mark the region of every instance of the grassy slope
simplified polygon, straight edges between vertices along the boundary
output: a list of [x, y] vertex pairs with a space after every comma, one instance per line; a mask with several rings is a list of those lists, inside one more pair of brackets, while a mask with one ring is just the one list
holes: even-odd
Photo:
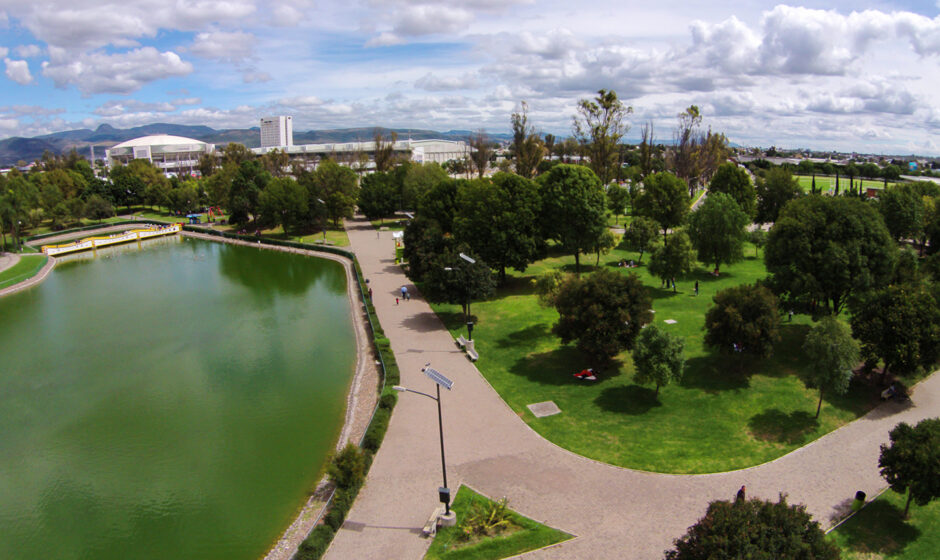
[[31, 277], [37, 274], [41, 268], [45, 265], [48, 259], [45, 255], [21, 255], [19, 262], [12, 267], [0, 272], [0, 289], [6, 288]]
[[[835, 184], [835, 176], [828, 176], [816, 175], [816, 184], [817, 190], [827, 191], [831, 189], [834, 190]], [[864, 188], [884, 189], [884, 183], [882, 180], [861, 179]], [[801, 175], [796, 177], [805, 192], [810, 192], [812, 184], [812, 176]], [[849, 177], [841, 176], [839, 181], [840, 189], [840, 194], [849, 188]], [[889, 181], [888, 186], [894, 186], [898, 183]], [[857, 186], [859, 179], [855, 179], [853, 183]]]
[[516, 555], [570, 539], [572, 536], [564, 532], [547, 526], [512, 512], [512, 520], [523, 529], [507, 536], [488, 538], [470, 546], [460, 547], [456, 536], [460, 528], [460, 522], [465, 519], [472, 503], [492, 503], [489, 499], [464, 486], [460, 486], [451, 508], [457, 512], [458, 526], [452, 527], [441, 527], [425, 556], [429, 560], [494, 560]]
[[902, 518], [906, 497], [888, 490], [856, 515], [830, 534], [830, 538], [842, 549], [844, 560], [872, 560], [878, 558], [905, 560], [919, 560], [940, 557], [940, 501], [936, 500], [923, 508], [912, 503], [909, 521]]
[[[767, 273], [751, 247], [746, 250], [747, 260], [724, 269], [719, 279], [700, 268], [688, 279], [679, 282], [679, 293], [660, 289], [660, 281], [651, 277], [644, 266], [634, 269], [651, 292], [656, 324], [685, 338], [687, 365], [682, 383], [662, 388], [657, 400], [651, 386], [639, 386], [632, 382], [633, 366], [628, 352], [621, 354], [617, 368], [602, 373], [597, 383], [578, 382], [571, 374], [585, 367], [585, 360], [573, 346], [562, 346], [550, 330], [557, 318], [555, 310], [538, 306], [530, 281], [539, 273], [554, 268], [572, 269], [573, 257], [550, 258], [531, 266], [524, 275], [513, 274], [506, 286], [491, 301], [474, 303], [472, 310], [478, 322], [473, 334], [481, 357], [477, 366], [505, 400], [526, 422], [548, 439], [577, 453], [616, 465], [661, 472], [700, 473], [738, 469], [774, 459], [856, 418], [877, 402], [877, 395], [856, 386], [844, 397], [826, 397], [819, 421], [814, 419], [817, 391], [807, 388], [800, 376], [805, 357], [800, 348], [809, 324], [807, 317], [795, 316], [791, 324], [785, 323], [774, 358], [765, 361], [721, 355], [703, 346], [704, 316], [717, 290], [763, 278]], [[454, 334], [464, 334], [459, 306], [439, 305], [434, 307]], [[525, 405], [548, 400], [556, 402], [563, 413], [537, 420]], [[601, 266], [611, 266], [625, 275], [629, 270], [614, 267], [617, 260], [636, 258], [636, 253], [615, 251], [601, 259]], [[693, 282], [700, 281], [700, 296], [693, 297]], [[676, 325], [663, 324], [665, 319], [676, 319]], [[594, 256], [581, 261], [594, 263]]]

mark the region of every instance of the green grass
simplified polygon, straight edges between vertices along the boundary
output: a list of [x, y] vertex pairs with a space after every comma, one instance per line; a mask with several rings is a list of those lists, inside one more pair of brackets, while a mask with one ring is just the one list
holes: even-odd
[[908, 520], [902, 519], [906, 496], [888, 490], [853, 517], [828, 535], [842, 550], [844, 560], [872, 560], [879, 559], [918, 560], [938, 557], [940, 549], [940, 501], [936, 500], [922, 508], [912, 503]]
[[[835, 176], [830, 176], [816, 175], [816, 187], [818, 191], [826, 192], [830, 190], [834, 192], [835, 184]], [[858, 182], [861, 181], [863, 189], [873, 188], [880, 190], [884, 188], [884, 180], [860, 179], [855, 178], [854, 183], [857, 189]], [[801, 175], [796, 177], [805, 192], [811, 192], [813, 176]], [[849, 189], [849, 178], [845, 176], [840, 176], [839, 181], [840, 193], [844, 192]], [[899, 183], [889, 181], [887, 186], [892, 187]]]
[[404, 230], [405, 226], [409, 220], [407, 219], [386, 218], [381, 220], [373, 220], [370, 222], [375, 229], [385, 228], [392, 231], [399, 231]]
[[452, 505], [452, 509], [457, 512], [458, 525], [453, 527], [441, 527], [425, 556], [429, 560], [496, 560], [552, 545], [570, 539], [572, 535], [537, 522], [513, 512], [509, 516], [517, 530], [508, 534], [486, 538], [466, 545], [458, 539], [462, 521], [466, 519], [471, 508], [492, 504], [490, 499], [465, 486], [460, 486]]
[[[668, 473], [704, 473], [739, 469], [775, 459], [857, 418], [878, 402], [877, 389], [854, 384], [846, 396], [826, 396], [819, 420], [814, 418], [818, 393], [803, 382], [805, 356], [800, 348], [810, 323], [809, 317], [795, 315], [792, 323], [784, 323], [774, 357], [768, 360], [722, 355], [704, 346], [704, 316], [717, 290], [762, 279], [767, 272], [749, 245], [744, 262], [724, 267], [718, 279], [701, 267], [679, 282], [678, 293], [660, 288], [660, 281], [649, 274], [645, 264], [631, 270], [615, 267], [619, 259], [637, 259], [636, 253], [616, 250], [603, 257], [600, 264], [624, 274], [636, 272], [653, 297], [654, 323], [684, 339], [687, 362], [683, 381], [662, 388], [657, 399], [652, 386], [633, 383], [633, 365], [628, 351], [620, 355], [612, 368], [602, 372], [597, 383], [583, 383], [571, 376], [588, 365], [573, 345], [563, 345], [550, 331], [558, 316], [556, 310], [540, 306], [533, 292], [532, 279], [551, 268], [573, 271], [573, 257], [552, 257], [534, 264], [523, 274], [514, 273], [492, 299], [471, 305], [476, 324], [474, 333], [480, 371], [519, 416], [548, 440], [582, 455], [619, 466]], [[463, 334], [463, 319], [458, 305], [433, 306], [454, 335]], [[525, 406], [547, 400], [555, 401], [563, 413], [537, 420]], [[700, 296], [693, 296], [694, 280], [700, 282]], [[581, 263], [594, 265], [594, 256], [587, 256]], [[672, 318], [677, 324], [663, 323]]]
[[0, 272], [0, 289], [6, 288], [35, 276], [47, 262], [48, 257], [44, 255], [21, 255], [19, 262], [10, 268]]

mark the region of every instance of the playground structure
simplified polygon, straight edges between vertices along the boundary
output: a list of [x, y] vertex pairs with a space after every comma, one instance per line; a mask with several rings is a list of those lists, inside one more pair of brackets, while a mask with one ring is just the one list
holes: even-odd
[[220, 207], [208, 207], [208, 222], [214, 222], [216, 217], [220, 218], [224, 217], [224, 213]]
[[92, 237], [60, 245], [42, 245], [42, 253], [51, 256], [96, 249], [102, 247], [119, 244], [178, 233], [182, 230], [182, 224], [178, 223], [167, 226], [155, 226], [145, 229], [136, 229], [105, 236]]

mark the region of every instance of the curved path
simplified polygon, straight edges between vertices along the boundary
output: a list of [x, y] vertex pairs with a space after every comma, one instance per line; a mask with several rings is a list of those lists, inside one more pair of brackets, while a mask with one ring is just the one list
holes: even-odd
[[[599, 463], [559, 448], [534, 432], [507, 406], [455, 344], [447, 330], [419, 294], [397, 305], [394, 298], [403, 284], [411, 286], [394, 261], [394, 242], [389, 231], [377, 234], [367, 221], [359, 219], [346, 223], [350, 242], [373, 289], [375, 307], [401, 368], [402, 384], [419, 391], [433, 391], [433, 384], [420, 371], [426, 361], [455, 381], [455, 387], [442, 396], [449, 486], [454, 490], [463, 482], [492, 497], [509, 496], [511, 507], [530, 517], [579, 536], [572, 541], [530, 554], [537, 558], [661, 558], [664, 550], [703, 514], [709, 500], [732, 499], [739, 486], [746, 483], [749, 497], [776, 499], [779, 492], [787, 492], [791, 503], [803, 503], [824, 527], [831, 525], [833, 515], [860, 489], [873, 496], [885, 486], [876, 468], [880, 444], [887, 441], [887, 432], [899, 421], [913, 422], [940, 414], [940, 376], [934, 375], [915, 389], [908, 407], [889, 402], [856, 421], [778, 460], [745, 470], [708, 475], [670, 475], [640, 472]], [[401, 395], [382, 447], [376, 457], [365, 486], [327, 554], [327, 558], [420, 558], [429, 544], [419, 533], [437, 504], [437, 489], [441, 484], [440, 454], [434, 401], [407, 393]]]

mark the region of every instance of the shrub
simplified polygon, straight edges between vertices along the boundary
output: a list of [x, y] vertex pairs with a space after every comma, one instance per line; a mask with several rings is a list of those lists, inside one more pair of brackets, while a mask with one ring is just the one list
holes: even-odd
[[295, 560], [318, 560], [325, 553], [331, 542], [335, 533], [334, 529], [326, 525], [318, 525], [301, 544], [295, 557]]
[[363, 439], [362, 446], [365, 449], [374, 452], [378, 450], [383, 440], [388, 427], [391, 413], [389, 409], [380, 407], [376, 410], [371, 423]]
[[386, 393], [381, 396], [379, 403], [379, 407], [390, 410], [394, 408], [394, 407], [397, 402], [397, 393]]
[[329, 511], [324, 517], [324, 523], [335, 531], [339, 529], [342, 525], [357, 496], [360, 487], [359, 485], [349, 488], [341, 488], [336, 491]]
[[336, 454], [327, 469], [330, 480], [340, 488], [349, 488], [360, 485], [365, 477], [365, 460], [362, 450], [352, 443], [346, 445], [343, 450]]

